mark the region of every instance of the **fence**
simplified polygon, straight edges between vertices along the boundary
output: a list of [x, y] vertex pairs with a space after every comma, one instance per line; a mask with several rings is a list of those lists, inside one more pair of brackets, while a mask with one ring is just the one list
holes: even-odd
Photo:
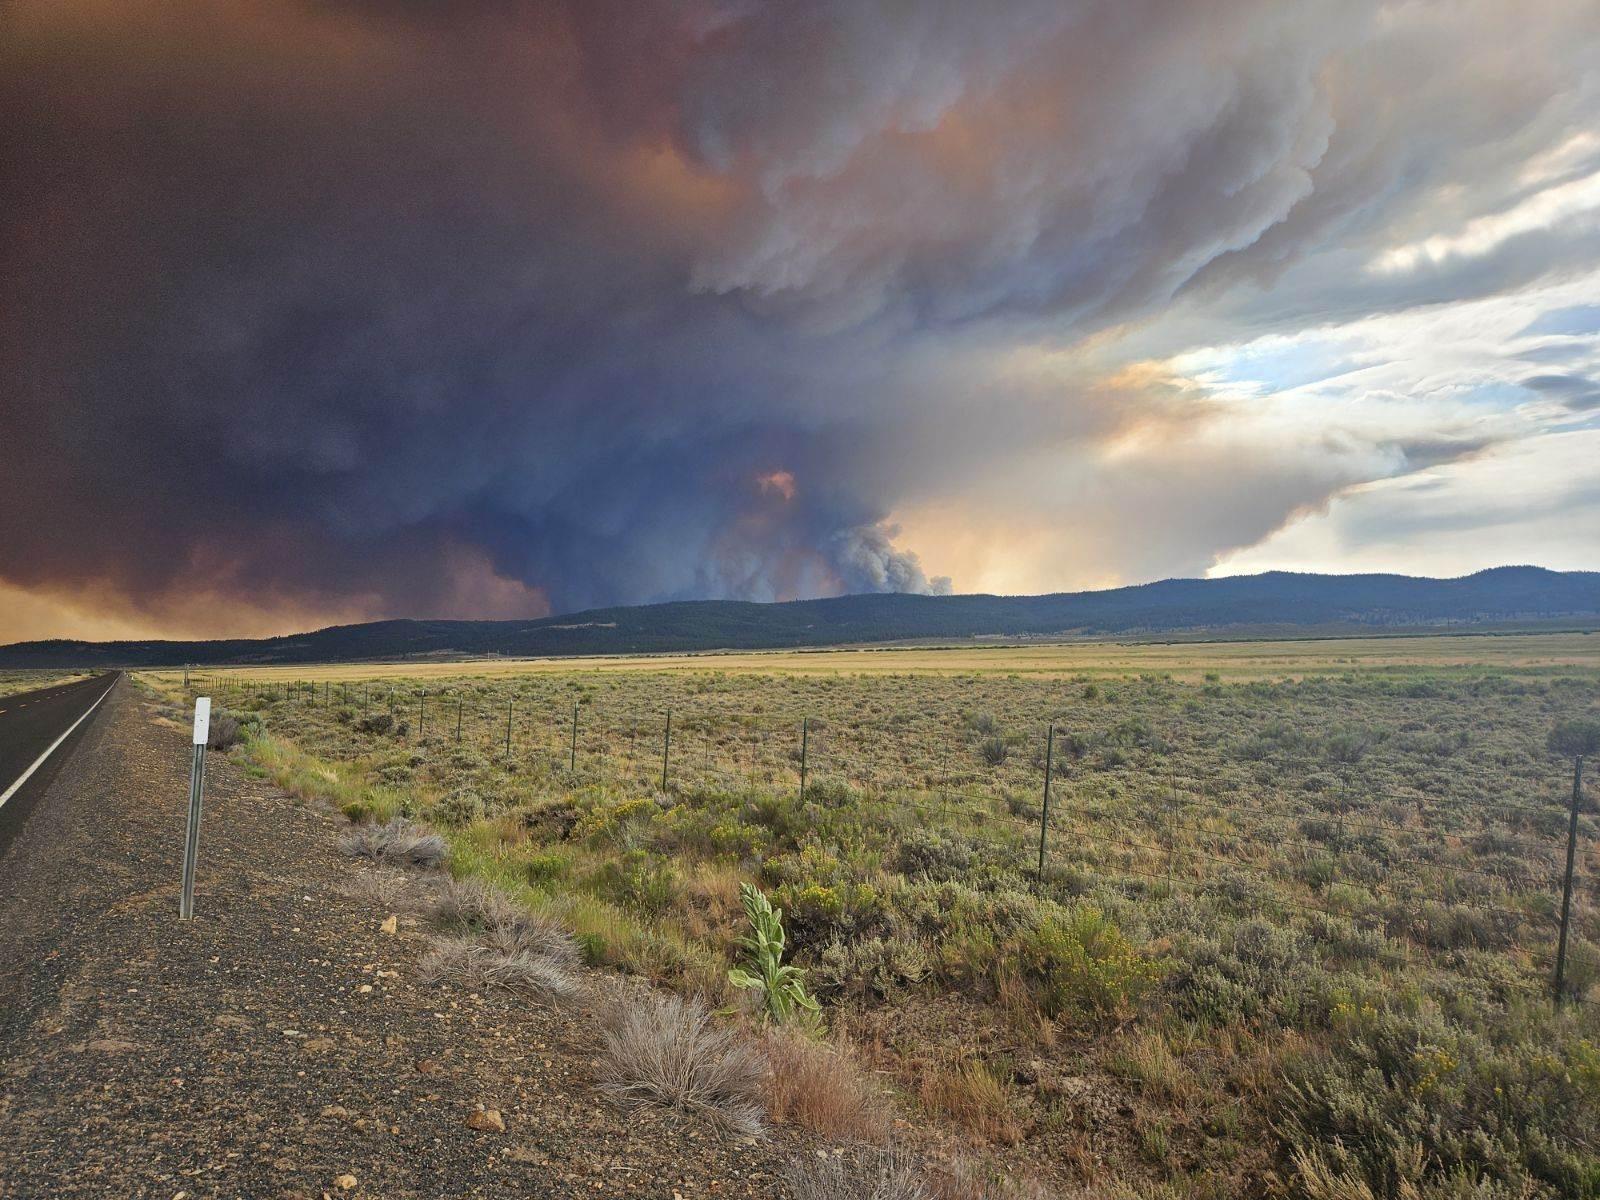
[[[1590, 896], [1573, 893], [1577, 847], [1595, 837], [1576, 783], [1569, 803], [1385, 795], [1365, 783], [1359, 762], [1278, 755], [1246, 782], [1143, 744], [1140, 770], [1118, 771], [1125, 747], [1087, 740], [1051, 719], [1026, 736], [1006, 735], [978, 720], [954, 729], [908, 711], [875, 722], [827, 720], [806, 712], [707, 712], [691, 706], [640, 714], [589, 704], [490, 698], [474, 687], [434, 689], [415, 683], [256, 682], [224, 676], [189, 681], [192, 687], [277, 705], [336, 706], [352, 724], [386, 713], [410, 742], [480, 748], [556, 776], [565, 787], [603, 786], [681, 792], [699, 789], [783, 791], [823, 804], [842, 793], [874, 809], [956, 831], [975, 848], [1048, 886], [1081, 872], [1111, 879], [1127, 891], [1221, 895], [1261, 915], [1347, 919], [1404, 943], [1419, 962], [1442, 970], [1461, 969], [1488, 952], [1504, 956], [1520, 969], [1496, 980], [1507, 988], [1562, 988], [1573, 937], [1566, 894], [1586, 908]], [[1159, 735], [1135, 728], [1129, 737], [1160, 742]], [[1089, 772], [1083, 761], [1092, 749], [1102, 760]]]

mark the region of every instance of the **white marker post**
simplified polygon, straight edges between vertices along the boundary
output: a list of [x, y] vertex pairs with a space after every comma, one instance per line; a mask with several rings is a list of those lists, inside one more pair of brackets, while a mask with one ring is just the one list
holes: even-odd
[[209, 731], [210, 697], [196, 697], [193, 733], [193, 754], [185, 852], [183, 870], [180, 920], [192, 920], [195, 878], [202, 804], [205, 754]]

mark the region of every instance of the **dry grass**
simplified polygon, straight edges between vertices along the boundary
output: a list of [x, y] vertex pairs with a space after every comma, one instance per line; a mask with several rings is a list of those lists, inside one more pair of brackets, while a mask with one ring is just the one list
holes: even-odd
[[412, 903], [411, 879], [405, 872], [379, 866], [354, 870], [342, 881], [341, 890], [351, 898], [391, 912], [396, 912]]
[[[925, 1182], [931, 1200], [1052, 1200], [1054, 1194], [1034, 1180], [1016, 1178], [997, 1172], [992, 1168], [964, 1156], [926, 1173]], [[1071, 1193], [1071, 1200], [1149, 1200], [1148, 1194], [1112, 1184], [1104, 1184]]]
[[403, 818], [397, 817], [382, 825], [362, 825], [344, 836], [340, 843], [340, 849], [346, 856], [370, 859], [374, 861], [436, 870], [443, 865], [448, 855], [448, 847], [442, 836], [422, 831]]
[[[486, 679], [547, 674], [638, 672], [706, 672], [827, 676], [870, 674], [1020, 674], [1050, 677], [1090, 673], [1169, 672], [1190, 678], [1211, 670], [1231, 679], [1270, 678], [1398, 666], [1481, 666], [1499, 668], [1600, 665], [1600, 642], [1581, 633], [1534, 633], [1384, 636], [1196, 642], [1094, 642], [933, 646], [887, 646], [809, 650], [563, 658], [321, 664], [223, 669], [206, 672], [206, 679], [234, 678], [277, 683], [287, 680], [342, 681], [458, 678], [468, 676]], [[181, 682], [181, 671], [141, 672], [169, 688]]]
[[788, 1182], [795, 1200], [934, 1200], [923, 1180], [922, 1171], [913, 1159], [899, 1152], [882, 1152], [869, 1155], [864, 1162], [848, 1163], [838, 1156], [799, 1159], [793, 1164], [788, 1175]]
[[528, 951], [487, 943], [469, 935], [453, 935], [436, 939], [419, 964], [419, 976], [427, 983], [455, 981], [483, 990], [498, 990], [529, 998], [565, 1000], [577, 995], [581, 987], [570, 966]]
[[500, 990], [527, 997], [567, 1000], [582, 991], [577, 975], [580, 955], [570, 932], [553, 920], [519, 906], [505, 894], [479, 880], [448, 880], [422, 906], [422, 914], [443, 930], [419, 965], [419, 972], [425, 981], [459, 980], [486, 990]]
[[971, 1060], [958, 1065], [931, 1071], [923, 1078], [919, 1096], [926, 1108], [950, 1117], [971, 1133], [990, 1141], [1011, 1145], [1020, 1141], [1022, 1132], [1011, 1106], [1008, 1086], [979, 1061]]
[[450, 879], [437, 891], [424, 908], [424, 914], [437, 925], [457, 935], [477, 937], [487, 948], [506, 955], [539, 958], [569, 971], [578, 967], [580, 956], [577, 946], [568, 930], [555, 920], [519, 905], [504, 893], [478, 880]]
[[790, 1124], [833, 1138], [848, 1138], [877, 1144], [887, 1139], [890, 1128], [889, 1102], [849, 1056], [837, 1049], [792, 1031], [776, 1030], [767, 1036], [766, 1049], [772, 1075], [767, 1097], [771, 1117], [779, 1123]]
[[763, 1093], [769, 1071], [764, 1056], [733, 1029], [716, 1027], [702, 1003], [677, 997], [648, 995], [616, 1001], [603, 1015], [598, 1084], [603, 1093], [623, 1106], [657, 1105], [701, 1114], [737, 1133], [754, 1136], [763, 1130]]

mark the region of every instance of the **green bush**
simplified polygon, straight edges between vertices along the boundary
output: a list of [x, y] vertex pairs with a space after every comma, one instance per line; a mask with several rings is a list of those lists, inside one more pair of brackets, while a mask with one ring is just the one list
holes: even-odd
[[1040, 1010], [1049, 1017], [1074, 1016], [1110, 1017], [1130, 1015], [1160, 979], [1159, 965], [1132, 946], [1119, 928], [1094, 907], [1085, 905], [1070, 909], [1062, 917], [1049, 917], [1019, 934], [1008, 948], [1008, 958], [1014, 961], [1024, 981], [1031, 987]]

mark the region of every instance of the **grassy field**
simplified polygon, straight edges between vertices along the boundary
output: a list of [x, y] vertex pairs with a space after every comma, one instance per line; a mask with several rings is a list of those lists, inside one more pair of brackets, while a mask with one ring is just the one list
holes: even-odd
[[[740, 883], [757, 883], [784, 911], [793, 961], [822, 1000], [827, 1035], [869, 1077], [889, 1082], [906, 1137], [923, 1148], [963, 1147], [999, 1178], [1034, 1177], [1053, 1193], [1110, 1195], [1484, 1198], [1600, 1196], [1600, 866], [1592, 801], [1579, 818], [1578, 869], [1565, 1007], [1550, 1002], [1572, 765], [1545, 747], [1554, 723], [1600, 712], [1600, 640], [1579, 634], [1303, 642], [931, 649], [254, 671], [203, 680], [241, 727], [251, 768], [368, 823], [403, 815], [446, 834], [453, 874], [489, 880], [523, 906], [573, 928], [589, 960], [734, 1009]], [[178, 677], [143, 677], [176, 700]]]
[[[685, 672], [831, 675], [848, 674], [1020, 674], [1054, 676], [1161, 672], [1188, 679], [1214, 673], [1233, 680], [1337, 673], [1353, 669], [1504, 670], [1577, 667], [1600, 671], [1600, 633], [1405, 636], [1260, 642], [1113, 643], [1109, 642], [1053, 643], [1033, 645], [882, 647], [679, 655], [409, 662], [388, 664], [299, 665], [203, 672], [204, 678], [228, 677], [258, 681], [450, 680], [468, 676], [487, 678], [527, 674]], [[181, 672], [150, 672], [165, 684], [181, 680]]]
[[0, 697], [44, 688], [59, 683], [69, 682], [83, 677], [83, 673], [78, 673], [54, 670], [22, 670], [18, 671], [0, 671]]

